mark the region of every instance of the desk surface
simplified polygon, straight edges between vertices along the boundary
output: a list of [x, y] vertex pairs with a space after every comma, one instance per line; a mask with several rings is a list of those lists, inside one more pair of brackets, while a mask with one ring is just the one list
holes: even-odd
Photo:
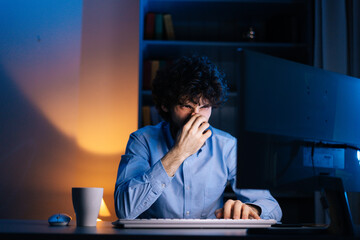
[[[246, 229], [122, 229], [114, 228], [110, 222], [98, 222], [96, 227], [76, 227], [75, 222], [72, 221], [69, 226], [53, 227], [48, 225], [47, 221], [39, 220], [0, 220], [0, 239], [71, 239], [157, 239], [184, 239], [188, 240], [195, 239], [276, 239], [327, 239], [340, 239], [340, 237], [317, 235], [318, 236], [292, 235], [288, 235], [284, 234], [280, 235], [249, 235], [246, 233]], [[345, 238], [341, 237], [341, 239], [356, 239], [354, 238]]]

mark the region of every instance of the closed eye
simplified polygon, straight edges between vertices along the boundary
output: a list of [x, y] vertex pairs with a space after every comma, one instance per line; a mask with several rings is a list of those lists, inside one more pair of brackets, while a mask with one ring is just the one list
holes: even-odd
[[205, 105], [200, 108], [205, 108], [205, 109], [210, 107], [210, 105]]
[[181, 105], [182, 108], [187, 108], [191, 109], [193, 108], [189, 105]]

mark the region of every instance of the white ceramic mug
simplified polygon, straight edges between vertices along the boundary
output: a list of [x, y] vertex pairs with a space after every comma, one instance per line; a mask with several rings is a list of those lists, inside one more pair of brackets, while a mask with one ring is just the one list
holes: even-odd
[[92, 227], [96, 226], [96, 224], [100, 208], [103, 195], [103, 188], [72, 188], [72, 197], [73, 205], [76, 216], [76, 226], [83, 226]]

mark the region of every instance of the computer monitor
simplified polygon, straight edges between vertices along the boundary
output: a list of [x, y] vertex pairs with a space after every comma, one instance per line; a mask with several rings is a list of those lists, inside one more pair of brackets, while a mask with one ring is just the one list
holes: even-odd
[[[358, 151], [360, 144], [360, 80], [355, 78], [320, 69], [306, 65], [255, 52], [244, 50], [239, 50], [239, 66], [241, 74], [237, 87], [238, 105], [237, 118], [238, 126], [237, 133], [238, 145], [237, 188], [275, 189], [280, 190], [284, 189], [333, 190], [344, 194], [344, 186], [347, 191], [360, 191], [360, 156]], [[346, 199], [341, 199], [341, 204], [347, 205]], [[348, 215], [346, 208], [343, 214]]]

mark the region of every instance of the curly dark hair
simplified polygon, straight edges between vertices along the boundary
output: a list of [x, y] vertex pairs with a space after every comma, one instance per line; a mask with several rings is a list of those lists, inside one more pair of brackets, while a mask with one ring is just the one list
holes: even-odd
[[164, 120], [169, 121], [170, 119], [170, 113], [162, 110], [162, 106], [169, 110], [176, 105], [180, 104], [184, 104], [188, 101], [198, 104], [201, 97], [207, 100], [214, 109], [224, 103], [227, 99], [227, 93], [228, 89], [226, 81], [224, 79], [225, 74], [205, 56], [194, 56], [188, 57], [183, 56], [175, 61], [163, 70], [157, 72], [156, 76], [153, 81], [152, 88], [152, 98], [159, 113]]

